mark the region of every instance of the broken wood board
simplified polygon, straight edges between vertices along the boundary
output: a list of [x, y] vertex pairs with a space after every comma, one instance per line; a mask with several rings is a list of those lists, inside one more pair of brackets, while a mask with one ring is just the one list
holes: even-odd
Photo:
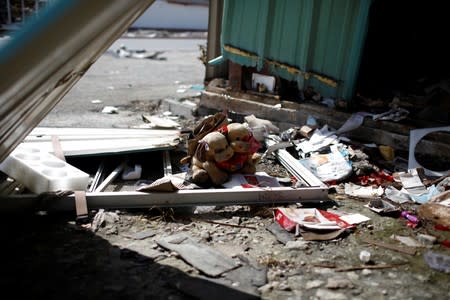
[[53, 153], [52, 137], [57, 136], [59, 140], [65, 156], [74, 156], [98, 154], [117, 153], [156, 150], [172, 149], [179, 144], [179, 130], [132, 129], [93, 128], [53, 128], [37, 127], [25, 138], [23, 144], [30, 144], [44, 151]]
[[205, 274], [213, 277], [217, 277], [223, 273], [239, 267], [238, 263], [230, 257], [205, 245], [198, 243], [190, 236], [185, 233], [180, 233], [165, 237], [164, 237], [157, 241], [157, 244], [166, 249], [177, 252], [185, 261]]
[[[317, 203], [328, 200], [328, 189], [323, 187], [301, 187], [297, 188], [291, 187], [262, 188], [230, 189], [203, 189], [181, 190], [173, 192], [127, 192], [123, 191], [113, 192], [86, 192], [87, 205], [89, 209], [112, 208], [118, 209], [137, 208], [168, 207], [179, 207], [211, 205], [246, 205], [265, 204], [275, 206], [290, 203]], [[19, 210], [35, 210], [37, 209], [51, 211], [75, 211], [74, 195], [56, 195], [17, 194], [13, 195], [0, 195], [0, 207], [3, 212], [11, 212]]]

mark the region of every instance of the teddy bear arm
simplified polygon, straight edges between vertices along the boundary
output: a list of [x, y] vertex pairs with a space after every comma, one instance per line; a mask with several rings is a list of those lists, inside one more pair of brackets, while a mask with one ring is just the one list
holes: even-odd
[[251, 155], [250, 154], [247, 160], [244, 164], [240, 172], [244, 174], [252, 174], [256, 173], [256, 165], [261, 159], [261, 155], [257, 153], [255, 153]]

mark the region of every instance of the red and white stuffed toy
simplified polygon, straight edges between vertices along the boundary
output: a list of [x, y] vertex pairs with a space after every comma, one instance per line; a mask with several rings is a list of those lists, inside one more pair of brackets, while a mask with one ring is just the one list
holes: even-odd
[[218, 162], [217, 165], [219, 168], [231, 173], [254, 174], [256, 171], [256, 165], [262, 157], [257, 151], [261, 148], [261, 144], [256, 140], [252, 133], [250, 128], [243, 124], [239, 123], [230, 123], [218, 129], [219, 132], [226, 136], [229, 144], [234, 151], [234, 155], [229, 159], [225, 161]]

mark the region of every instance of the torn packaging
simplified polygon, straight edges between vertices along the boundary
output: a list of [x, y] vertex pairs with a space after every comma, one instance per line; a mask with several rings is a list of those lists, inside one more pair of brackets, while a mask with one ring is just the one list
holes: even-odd
[[306, 229], [315, 230], [337, 230], [342, 229], [353, 228], [354, 226], [344, 221], [337, 215], [333, 213], [313, 208], [311, 209], [277, 208], [275, 212], [275, 220], [284, 228], [289, 231], [293, 231], [298, 226], [302, 227]]

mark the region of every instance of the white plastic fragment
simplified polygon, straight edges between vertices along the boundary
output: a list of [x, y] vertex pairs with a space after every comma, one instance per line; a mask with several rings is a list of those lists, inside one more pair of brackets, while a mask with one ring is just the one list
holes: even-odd
[[118, 108], [113, 106], [105, 106], [102, 111], [102, 113], [109, 114], [114, 114], [118, 113]]
[[450, 132], [450, 125], [445, 127], [441, 127], [429, 128], [410, 130], [410, 137], [408, 165], [408, 169], [413, 169], [419, 167], [423, 168], [426, 175], [431, 176], [443, 176], [446, 174], [450, 173], [450, 170], [444, 171], [438, 171], [432, 170], [422, 167], [416, 159], [415, 154], [417, 144], [427, 135], [433, 132], [444, 131]]
[[363, 263], [367, 263], [370, 262], [371, 258], [371, 254], [370, 252], [366, 250], [362, 250], [359, 254], [359, 258]]
[[24, 185], [31, 191], [35, 193], [39, 193], [55, 191], [86, 190], [89, 180], [89, 175], [51, 154], [40, 150], [30, 145], [20, 144], [0, 165], [0, 170]]
[[417, 234], [417, 240], [421, 243], [425, 245], [432, 245], [436, 243], [437, 239], [435, 236], [433, 236], [425, 234]]

